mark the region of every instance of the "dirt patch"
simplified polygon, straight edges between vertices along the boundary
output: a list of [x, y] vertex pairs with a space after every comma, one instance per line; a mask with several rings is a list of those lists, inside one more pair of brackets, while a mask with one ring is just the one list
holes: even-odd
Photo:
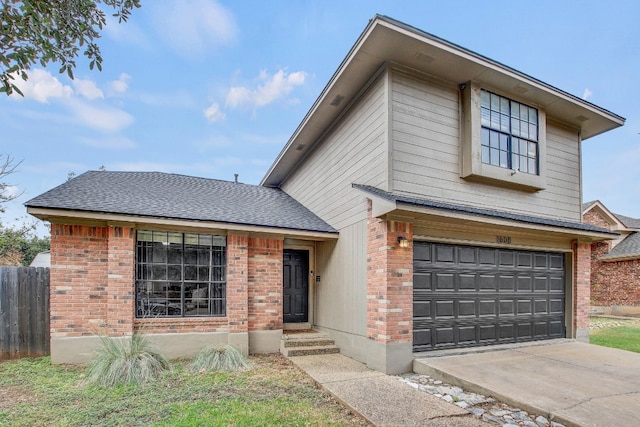
[[13, 386], [9, 385], [9, 386], [0, 387], [0, 410], [6, 410], [18, 404], [29, 403], [35, 402], [37, 398], [32, 391], [31, 393], [22, 386]]

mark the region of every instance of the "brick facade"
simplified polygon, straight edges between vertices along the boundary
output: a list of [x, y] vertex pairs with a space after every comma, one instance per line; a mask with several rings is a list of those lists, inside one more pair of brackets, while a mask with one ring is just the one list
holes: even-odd
[[573, 246], [574, 266], [574, 275], [573, 304], [574, 308], [573, 319], [574, 328], [581, 330], [587, 329], [589, 325], [590, 297], [591, 267], [591, 245], [588, 243], [575, 242]]
[[[410, 343], [413, 339], [413, 227], [411, 223], [383, 220], [371, 217], [371, 204], [369, 200], [368, 209], [367, 277], [367, 338], [382, 343]], [[401, 248], [398, 243], [398, 236], [404, 236], [409, 243], [408, 248]]]
[[108, 285], [108, 231], [107, 227], [94, 227], [75, 225], [64, 225], [51, 223], [50, 319], [50, 332], [52, 337], [67, 337], [90, 336], [107, 327]]
[[111, 336], [129, 335], [138, 330], [148, 334], [202, 332], [219, 332], [240, 333], [252, 330], [273, 330], [282, 328], [282, 267], [283, 239], [249, 238], [245, 235], [229, 234], [227, 238], [227, 312], [225, 317], [171, 318], [135, 319], [135, 230], [127, 227], [107, 227], [51, 224], [51, 337], [64, 337], [91, 336], [97, 334], [107, 334]]
[[599, 259], [609, 252], [609, 242], [600, 242], [592, 244], [592, 254], [591, 263], [592, 267], [591, 284], [591, 302], [593, 306], [608, 307], [616, 305], [623, 306], [640, 306], [640, 259], [636, 259], [606, 262]]
[[[600, 258], [610, 252], [612, 245], [610, 241], [592, 243], [591, 248], [591, 305], [601, 307], [621, 306], [640, 307], [640, 259], [636, 259], [617, 261], [604, 261]], [[611, 230], [609, 222], [595, 209], [591, 209], [583, 215], [583, 222]]]
[[279, 240], [260, 238], [249, 238], [248, 262], [248, 312], [249, 330], [269, 330], [282, 329], [283, 323], [283, 311], [282, 307], [283, 299], [283, 240]]

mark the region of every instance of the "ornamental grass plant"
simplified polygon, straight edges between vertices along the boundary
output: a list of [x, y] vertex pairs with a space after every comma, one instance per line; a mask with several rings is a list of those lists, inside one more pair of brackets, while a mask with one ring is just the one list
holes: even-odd
[[107, 387], [112, 387], [118, 384], [133, 384], [138, 385], [147, 383], [156, 379], [165, 371], [170, 370], [170, 364], [164, 356], [154, 350], [151, 344], [143, 334], [133, 334], [130, 338], [112, 338], [105, 336], [100, 336], [101, 345], [87, 372], [87, 383]]
[[247, 357], [243, 355], [241, 351], [230, 345], [223, 346], [209, 346], [200, 351], [196, 356], [192, 364], [192, 370], [201, 373], [213, 371], [230, 372], [249, 370], [252, 366]]

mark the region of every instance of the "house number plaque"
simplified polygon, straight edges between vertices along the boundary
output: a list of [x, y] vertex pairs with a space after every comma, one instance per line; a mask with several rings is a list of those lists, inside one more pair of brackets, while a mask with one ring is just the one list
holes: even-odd
[[511, 242], [512, 240], [510, 236], [496, 236], [496, 242], [500, 244], [511, 244]]

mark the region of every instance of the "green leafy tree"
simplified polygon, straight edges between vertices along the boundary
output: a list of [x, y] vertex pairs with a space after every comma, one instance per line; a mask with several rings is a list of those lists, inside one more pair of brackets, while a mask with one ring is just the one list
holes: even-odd
[[14, 82], [17, 76], [27, 81], [30, 67], [37, 63], [44, 67], [51, 62], [59, 64], [59, 73], [65, 73], [73, 80], [73, 71], [76, 67], [76, 60], [82, 48], [91, 68], [102, 69], [102, 56], [96, 40], [100, 37], [100, 32], [106, 24], [106, 16], [105, 9], [111, 11], [113, 16], [122, 22], [128, 19], [132, 10], [140, 7], [140, 0], [1, 0], [0, 17], [0, 91], [9, 95], [15, 92], [22, 94]]
[[26, 219], [21, 226], [15, 227], [6, 227], [0, 222], [0, 265], [27, 266], [31, 263], [37, 254], [50, 249], [50, 240], [47, 238], [41, 238], [36, 235], [36, 222], [29, 223]]
[[[37, 221], [29, 222], [26, 218], [20, 227], [5, 227], [0, 220], [0, 265], [29, 265], [38, 253], [50, 249], [50, 242], [48, 238], [41, 238], [36, 235]], [[9, 155], [0, 154], [0, 213], [4, 213], [4, 208], [2, 204], [14, 199], [20, 195], [13, 191], [8, 191], [14, 187], [6, 182], [6, 177], [16, 171], [21, 162], [17, 162]]]

